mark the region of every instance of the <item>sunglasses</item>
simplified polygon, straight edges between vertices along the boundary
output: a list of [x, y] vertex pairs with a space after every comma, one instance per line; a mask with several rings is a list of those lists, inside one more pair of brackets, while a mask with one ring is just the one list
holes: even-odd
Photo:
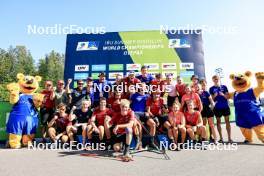
[[78, 83], [78, 85], [83, 85], [83, 83]]

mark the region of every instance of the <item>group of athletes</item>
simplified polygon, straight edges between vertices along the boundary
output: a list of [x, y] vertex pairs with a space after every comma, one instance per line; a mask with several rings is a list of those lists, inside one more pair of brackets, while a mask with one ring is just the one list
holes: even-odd
[[[99, 73], [98, 79], [94, 80], [89, 76], [85, 81], [77, 79], [77, 87], [73, 89], [69, 89], [72, 80], [68, 79], [65, 86], [64, 80], [59, 80], [54, 87], [52, 81], [45, 81], [45, 88], [41, 93], [46, 95], [40, 111], [43, 139], [48, 137], [54, 142], [60, 140], [64, 143], [74, 141], [76, 135], [82, 135], [82, 141], [84, 145], [88, 140], [93, 142], [96, 139], [117, 151], [123, 150], [125, 156], [129, 155], [130, 146], [133, 136], [136, 140], [136, 149], [142, 149], [142, 133], [147, 134], [150, 139], [148, 142], [148, 148], [158, 149], [155, 137], [157, 133], [166, 133], [170, 142], [176, 144], [177, 148], [176, 150], [180, 150], [187, 139], [191, 142], [195, 143], [210, 140], [211, 143], [223, 143], [221, 124], [221, 117], [224, 116], [228, 138], [228, 142], [232, 142], [231, 135], [231, 129], [229, 120], [230, 110], [228, 102], [228, 91], [227, 87], [220, 84], [219, 76], [213, 76], [212, 80], [214, 84], [208, 91], [206, 79], [200, 79], [195, 74], [191, 78], [191, 84], [185, 84], [180, 76], [178, 77], [175, 85], [172, 75], [168, 75], [163, 79], [161, 74], [156, 74], [155, 78], [149, 74], [147, 66], [142, 66], [140, 75], [136, 77], [134, 71], [129, 72], [128, 76], [124, 77], [117, 75], [115, 81], [111, 84], [106, 80], [104, 72]], [[213, 117], [216, 117], [219, 136], [217, 138]], [[210, 128], [208, 134], [206, 128], [207, 122]]]

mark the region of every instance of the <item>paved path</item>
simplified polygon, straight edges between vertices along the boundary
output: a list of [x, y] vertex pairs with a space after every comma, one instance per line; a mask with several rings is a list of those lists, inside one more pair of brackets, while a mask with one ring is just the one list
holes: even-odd
[[[81, 151], [67, 152], [64, 151], [38, 150], [37, 151], [24, 149], [13, 150], [9, 149], [0, 149], [0, 176], [14, 176], [18, 175], [33, 176], [39, 176], [43, 175], [52, 176], [52, 175], [57, 176], [61, 175], [66, 176], [70, 175], [73, 176], [83, 175], [87, 176], [100, 175], [128, 176], [139, 175], [149, 176], [157, 175], [161, 176], [184, 175], [201, 175], [205, 176], [210, 175], [229, 176], [234, 175], [238, 176], [243, 175], [248, 176], [263, 175], [264, 157], [264, 145], [255, 139], [256, 144], [246, 145], [238, 144], [238, 149], [236, 150], [223, 151], [217, 150], [208, 150], [204, 151], [200, 150], [182, 151], [178, 152], [174, 151], [169, 151], [167, 152], [171, 159], [172, 160], [165, 160], [161, 154], [158, 154], [146, 152], [139, 153], [134, 155], [134, 161], [129, 163], [124, 163], [108, 157], [104, 158], [96, 158], [89, 156], [81, 156], [81, 154], [86, 153]], [[233, 136], [234, 141], [242, 142], [243, 138], [238, 128], [232, 124]]]

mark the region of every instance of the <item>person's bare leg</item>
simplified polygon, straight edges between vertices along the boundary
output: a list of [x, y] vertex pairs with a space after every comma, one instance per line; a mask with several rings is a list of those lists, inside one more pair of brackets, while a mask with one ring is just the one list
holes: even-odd
[[129, 156], [130, 145], [132, 140], [133, 132], [132, 133], [132, 128], [127, 128], [125, 129], [126, 133], [126, 142], [124, 152], [124, 156]]
[[47, 127], [48, 126], [44, 125], [41, 127], [41, 130], [42, 138], [46, 138], [46, 133], [47, 129], [46, 131]]
[[135, 149], [138, 150], [142, 148], [142, 145], [140, 136], [143, 136], [141, 135], [143, 134], [140, 135], [141, 131], [140, 133], [141, 130], [139, 129], [142, 127], [137, 124], [140, 123], [136, 120], [134, 121], [133, 130], [136, 137], [136, 145]]
[[48, 134], [52, 141], [53, 142], [57, 141], [56, 140], [56, 132], [55, 128], [51, 127], [48, 129]]
[[86, 125], [82, 125], [82, 143], [84, 146], [86, 142], [87, 132], [87, 126]]
[[203, 125], [205, 125], [206, 127], [207, 123], [207, 118], [205, 117], [201, 118], [203, 119]]
[[231, 133], [231, 127], [229, 119], [229, 116], [225, 116], [226, 129], [227, 131], [228, 137], [228, 141], [231, 142], [232, 142]]
[[155, 143], [154, 140], [156, 132], [156, 124], [153, 119], [149, 119], [147, 122], [148, 127], [149, 125], [150, 131], [150, 138], [151, 136], [149, 146], [151, 148], [158, 148]]
[[211, 116], [209, 119], [208, 117], [208, 123], [211, 130], [211, 132], [215, 143], [217, 141], [217, 137], [215, 128], [214, 124], [213, 119]]
[[168, 133], [168, 136], [170, 140], [174, 143], [176, 142], [174, 137], [173, 130], [171, 127], [170, 123], [166, 121], [163, 126], [167, 129]]
[[187, 132], [191, 139], [191, 140], [195, 140], [195, 137], [194, 132], [191, 128], [187, 128]]
[[178, 129], [179, 128], [176, 127], [172, 128], [173, 135], [174, 141], [176, 144], [178, 140]]
[[140, 141], [142, 141], [142, 128], [141, 123], [137, 121], [137, 125], [139, 132]]
[[70, 138], [66, 135], [63, 135], [61, 138], [62, 143], [67, 143], [69, 139]]
[[100, 126], [98, 127], [99, 131], [99, 140], [102, 141], [104, 137], [104, 127], [102, 126]]
[[207, 138], [206, 127], [204, 126], [200, 126], [197, 130], [199, 131], [197, 131], [200, 136], [201, 134], [201, 136], [203, 140], [207, 140]]
[[90, 142], [92, 139], [93, 128], [92, 125], [88, 125], [87, 128], [87, 137]]
[[66, 132], [70, 140], [70, 141], [74, 141], [74, 135], [72, 130], [72, 126], [67, 126], [66, 128]]
[[106, 116], [104, 124], [105, 133], [107, 140], [110, 140], [111, 138], [111, 133], [109, 124], [107, 123], [111, 118], [112, 117]]
[[156, 125], [153, 119], [149, 119], [147, 122], [148, 127], [149, 125], [150, 131], [150, 136], [155, 136], [156, 130]]
[[184, 126], [183, 128], [179, 128], [179, 129], [181, 133], [181, 143], [183, 144], [185, 142], [186, 136], [186, 129]]
[[219, 134], [220, 140], [221, 141], [223, 141], [222, 131], [221, 124], [221, 118], [219, 117], [215, 118], [217, 119], [217, 129]]

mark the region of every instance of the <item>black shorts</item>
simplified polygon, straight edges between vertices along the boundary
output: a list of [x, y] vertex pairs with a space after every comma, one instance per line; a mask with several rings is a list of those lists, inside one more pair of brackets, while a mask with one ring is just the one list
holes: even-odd
[[146, 123], [149, 118], [150, 117], [146, 117], [145, 114], [145, 112], [135, 112], [135, 117], [136, 115], [137, 119], [139, 119], [141, 122]]
[[126, 134], [125, 133], [123, 134], [118, 134], [114, 137], [114, 141], [115, 145], [117, 143], [126, 143]]
[[47, 108], [43, 107], [45, 108], [40, 108], [40, 112], [41, 124], [42, 125], [46, 126], [52, 119], [54, 114], [54, 110], [52, 109]]
[[156, 122], [154, 119], [157, 118], [159, 122], [160, 125], [163, 125], [167, 120], [168, 122], [168, 116], [161, 116], [163, 115], [159, 116], [151, 117], [147, 116], [143, 115], [145, 116], [140, 117], [140, 121], [145, 123], [146, 124], [149, 119], [152, 119]]
[[167, 99], [167, 103], [168, 107], [171, 107], [175, 101], [176, 97], [168, 96]]
[[230, 108], [228, 107], [229, 108], [220, 109], [214, 108], [214, 113], [216, 117], [217, 118], [221, 118], [223, 116], [228, 116], [232, 113], [230, 113]]
[[83, 126], [78, 126], [77, 129], [77, 133], [75, 134], [80, 135], [82, 135], [82, 130], [83, 132], [82, 127]]
[[178, 99], [181, 104], [182, 96], [180, 95], [178, 95]]
[[157, 116], [158, 119], [161, 126], [162, 124], [162, 127], [167, 120], [168, 122], [168, 116]]
[[56, 135], [57, 135], [66, 131], [66, 129], [63, 129], [55, 127], [54, 129], [56, 130]]
[[209, 118], [214, 116], [214, 113], [209, 106], [203, 105], [203, 109], [201, 113], [202, 117], [204, 118], [206, 118], [204, 117]]

